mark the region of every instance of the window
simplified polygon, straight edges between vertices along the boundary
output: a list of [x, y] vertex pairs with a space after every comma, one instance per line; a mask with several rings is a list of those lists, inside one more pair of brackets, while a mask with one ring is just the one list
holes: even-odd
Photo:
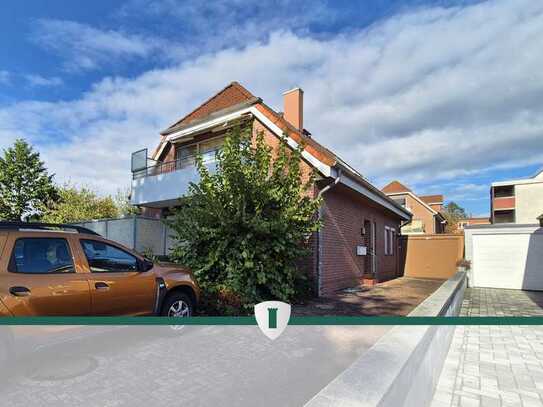
[[509, 197], [514, 197], [515, 195], [514, 189], [514, 185], [509, 185], [511, 186], [498, 186], [494, 187], [494, 197], [496, 198]]
[[395, 236], [396, 234], [395, 230], [391, 227], [385, 226], [385, 233], [384, 237], [385, 247], [385, 255], [394, 255], [394, 249], [396, 242]]
[[179, 169], [194, 165], [195, 163], [195, 159], [197, 152], [197, 144], [192, 144], [194, 145], [178, 147], [176, 150], [176, 168]]
[[60, 238], [21, 238], [16, 241], [9, 267], [11, 272], [37, 274], [60, 273], [71, 273], [75, 272], [71, 253], [67, 241]]
[[224, 142], [224, 138], [220, 137], [222, 138], [217, 138], [204, 142], [199, 145], [199, 151], [201, 155], [202, 153], [202, 158], [204, 163], [208, 163], [215, 162], [216, 155], [217, 151], [221, 149]]
[[494, 212], [494, 223], [514, 223], [515, 221], [515, 211], [513, 210], [500, 210]]
[[401, 196], [394, 196], [392, 197], [391, 197], [395, 202], [405, 207], [406, 205], [406, 198]]
[[225, 137], [217, 137], [211, 139], [189, 145], [181, 146], [177, 147], [176, 152], [176, 168], [179, 169], [194, 165], [195, 165], [195, 158], [197, 154], [201, 154], [204, 163], [214, 163], [217, 151], [221, 149], [225, 141]]
[[108, 272], [123, 272], [138, 271], [138, 261], [136, 257], [116, 247], [99, 241], [89, 240], [82, 240], [81, 242], [83, 250], [87, 259], [91, 272], [95, 273]]

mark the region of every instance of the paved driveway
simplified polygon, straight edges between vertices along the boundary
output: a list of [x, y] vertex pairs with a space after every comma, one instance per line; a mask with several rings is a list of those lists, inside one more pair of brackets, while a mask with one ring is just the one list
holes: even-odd
[[[543, 406], [543, 326], [506, 326], [458, 326], [439, 381], [432, 407], [470, 407], [474, 406], [489, 407], [507, 406], [538, 407]], [[512, 290], [479, 288], [468, 288], [466, 293], [461, 312], [461, 316], [513, 316], [542, 315], [543, 293]]]
[[543, 316], [543, 292], [502, 289], [484, 288], [467, 288], [461, 311], [461, 316]]
[[[1, 406], [87, 406], [106, 407], [135, 406], [302, 406], [380, 338], [390, 327], [347, 326], [289, 326], [280, 338], [273, 342], [264, 336], [256, 326], [203, 326], [189, 327], [180, 332], [173, 332], [167, 327], [129, 327], [109, 333], [92, 336], [97, 327], [83, 327], [82, 333], [87, 339], [45, 350], [26, 360], [20, 360], [0, 369]], [[15, 376], [14, 367], [19, 367], [20, 374]]]
[[369, 287], [357, 287], [351, 290], [344, 290], [333, 295], [312, 300], [303, 306], [293, 306], [293, 315], [298, 316], [401, 316], [406, 315], [443, 284], [444, 280], [401, 277]]

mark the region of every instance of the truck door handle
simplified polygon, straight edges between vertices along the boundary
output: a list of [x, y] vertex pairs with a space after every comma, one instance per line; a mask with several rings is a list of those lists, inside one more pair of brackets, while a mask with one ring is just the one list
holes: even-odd
[[28, 288], [20, 286], [14, 286], [9, 289], [9, 291], [12, 295], [20, 297], [30, 296], [31, 292]]
[[103, 282], [96, 282], [95, 284], [95, 288], [98, 290], [107, 290], [109, 289], [109, 285], [107, 283]]

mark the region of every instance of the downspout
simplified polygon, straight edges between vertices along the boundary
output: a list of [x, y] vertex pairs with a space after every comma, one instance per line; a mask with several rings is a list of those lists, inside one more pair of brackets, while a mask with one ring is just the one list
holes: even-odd
[[[322, 295], [321, 294], [322, 278], [322, 242], [322, 227], [317, 232], [317, 262], [316, 260], [317, 281], [318, 287], [317, 285], [318, 296]], [[341, 178], [341, 169], [338, 169], [337, 176], [334, 181], [327, 185], [321, 190], [319, 192], [316, 199], [319, 199], [328, 191], [339, 183]], [[318, 215], [318, 219], [320, 223], [323, 216], [323, 205], [321, 204], [319, 208]]]

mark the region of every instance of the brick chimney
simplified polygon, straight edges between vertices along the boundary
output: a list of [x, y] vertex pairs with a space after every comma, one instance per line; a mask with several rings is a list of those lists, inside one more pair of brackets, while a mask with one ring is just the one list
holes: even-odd
[[284, 118], [292, 125], [296, 128], [301, 131], [303, 130], [303, 90], [297, 87], [283, 93], [284, 101]]

